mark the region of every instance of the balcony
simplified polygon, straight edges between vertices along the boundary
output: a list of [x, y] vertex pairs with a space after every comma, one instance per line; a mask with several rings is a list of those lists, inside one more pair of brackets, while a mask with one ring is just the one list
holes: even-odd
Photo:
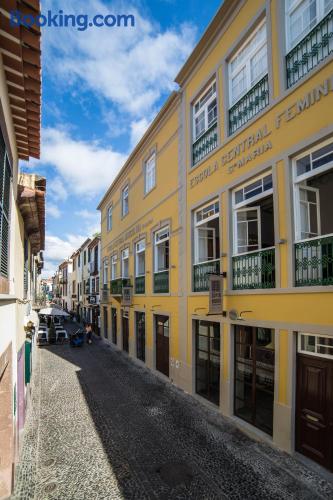
[[72, 294], [72, 299], [76, 299], [77, 298], [77, 294]]
[[333, 50], [333, 10], [331, 10], [324, 19], [317, 24], [286, 56], [287, 84], [288, 88], [293, 86], [296, 82], [302, 78], [330, 54]]
[[193, 166], [195, 165], [217, 147], [217, 122], [214, 123], [200, 138], [195, 141], [192, 147], [192, 162]]
[[202, 292], [209, 291], [209, 274], [220, 274], [220, 260], [214, 260], [206, 262], [193, 265], [193, 292]]
[[154, 293], [168, 293], [169, 291], [169, 270], [164, 270], [166, 271], [162, 271], [155, 273], [154, 274]]
[[325, 237], [320, 237], [302, 241], [295, 244], [295, 284], [297, 287], [306, 286], [324, 286], [333, 285], [333, 234]]
[[112, 280], [110, 283], [110, 291], [111, 295], [120, 296], [122, 295], [122, 291], [123, 287], [131, 286], [130, 279], [128, 278], [117, 278], [119, 279]]
[[275, 288], [275, 246], [264, 250], [249, 252], [232, 258], [233, 276], [233, 289], [237, 290], [248, 289], [262, 289]]
[[233, 133], [255, 116], [269, 104], [269, 96], [268, 73], [255, 85], [251, 88], [249, 92], [242, 97], [239, 101], [230, 108], [229, 113], [229, 134]]
[[135, 294], [144, 294], [145, 292], [145, 276], [139, 276], [135, 278]]

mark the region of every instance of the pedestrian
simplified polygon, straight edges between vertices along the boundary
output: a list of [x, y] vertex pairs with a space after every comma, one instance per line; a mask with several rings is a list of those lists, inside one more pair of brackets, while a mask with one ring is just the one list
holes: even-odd
[[92, 327], [91, 323], [87, 323], [85, 326], [86, 333], [87, 337], [87, 342], [88, 344], [92, 344]]

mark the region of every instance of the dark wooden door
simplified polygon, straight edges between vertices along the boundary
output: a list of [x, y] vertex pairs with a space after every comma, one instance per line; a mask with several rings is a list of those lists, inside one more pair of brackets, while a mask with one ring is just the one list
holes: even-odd
[[157, 316], [155, 320], [156, 336], [156, 369], [165, 375], [169, 377], [169, 318], [166, 316]]
[[122, 324], [123, 342], [123, 350], [127, 352], [129, 352], [129, 322], [128, 317], [124, 317], [123, 315], [122, 320]]
[[145, 313], [140, 312], [136, 312], [136, 340], [137, 354], [137, 358], [145, 362]]
[[112, 342], [115, 344], [117, 344], [117, 310], [113, 308], [111, 310], [111, 319], [112, 337]]
[[296, 450], [298, 451], [332, 471], [333, 469], [333, 362], [325, 359], [309, 355], [298, 354], [297, 363], [296, 427]]

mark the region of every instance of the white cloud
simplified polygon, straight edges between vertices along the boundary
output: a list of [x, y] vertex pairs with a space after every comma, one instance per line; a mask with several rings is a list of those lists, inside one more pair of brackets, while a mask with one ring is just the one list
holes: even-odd
[[60, 201], [64, 201], [67, 199], [68, 195], [67, 191], [62, 181], [59, 177], [56, 177], [56, 178], [48, 180], [47, 185], [47, 193], [51, 195], [55, 200]]
[[84, 209], [76, 211], [75, 210], [74, 214], [79, 217], [89, 221], [96, 221], [100, 219], [100, 215], [98, 212], [92, 211], [88, 211], [87, 209]]
[[45, 258], [44, 267], [42, 274], [43, 276], [48, 277], [53, 275], [61, 262], [67, 258], [69, 258], [75, 250], [79, 248], [85, 240], [86, 240], [87, 236], [81, 235], [67, 234], [63, 239], [59, 237], [52, 234], [47, 233], [45, 240], [45, 250], [44, 254]]
[[47, 203], [46, 211], [47, 215], [57, 219], [60, 218], [61, 214], [62, 214], [58, 207], [55, 204], [51, 203]]
[[[126, 112], [137, 118], [147, 117], [164, 93], [168, 93], [175, 88], [174, 77], [194, 46], [196, 31], [192, 25], [184, 24], [176, 28], [161, 29], [159, 25], [141, 15], [130, 2], [112, 2], [112, 8], [98, 0], [91, 0], [85, 10], [91, 17], [97, 12], [105, 15], [114, 12], [130, 13], [135, 15], [136, 27], [120, 28], [90, 28], [83, 32], [72, 29], [64, 29], [59, 38], [59, 30], [44, 30], [44, 48], [45, 64], [53, 77], [58, 79], [60, 84], [75, 86], [78, 82], [115, 104], [122, 113]], [[44, 5], [45, 10], [51, 7], [54, 11], [64, 5], [59, 0], [45, 0]], [[82, 6], [81, 1], [72, 0], [70, 12], [77, 12]]]
[[136, 121], [132, 121], [131, 126], [131, 139], [130, 137], [131, 146], [133, 147], [137, 144], [144, 134], [147, 129], [149, 125], [149, 123], [147, 119], [146, 118], [142, 118], [142, 119]]
[[[54, 167], [59, 175], [64, 179], [65, 183], [69, 185], [72, 192], [77, 195], [86, 195], [91, 197], [105, 191], [109, 186], [125, 162], [126, 156], [113, 150], [111, 147], [107, 148], [103, 148], [96, 142], [87, 142], [79, 140], [75, 140], [69, 136], [67, 132], [59, 129], [49, 128], [44, 130], [41, 161]], [[49, 190], [51, 189], [52, 194], [63, 193], [54, 187], [54, 181], [50, 181]]]

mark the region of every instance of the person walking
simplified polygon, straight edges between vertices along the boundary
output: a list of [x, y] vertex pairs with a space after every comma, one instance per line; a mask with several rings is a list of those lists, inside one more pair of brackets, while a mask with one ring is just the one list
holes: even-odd
[[92, 332], [92, 327], [91, 323], [87, 323], [85, 326], [86, 333], [87, 337], [87, 342], [88, 344], [92, 344], [92, 336], [93, 330]]

